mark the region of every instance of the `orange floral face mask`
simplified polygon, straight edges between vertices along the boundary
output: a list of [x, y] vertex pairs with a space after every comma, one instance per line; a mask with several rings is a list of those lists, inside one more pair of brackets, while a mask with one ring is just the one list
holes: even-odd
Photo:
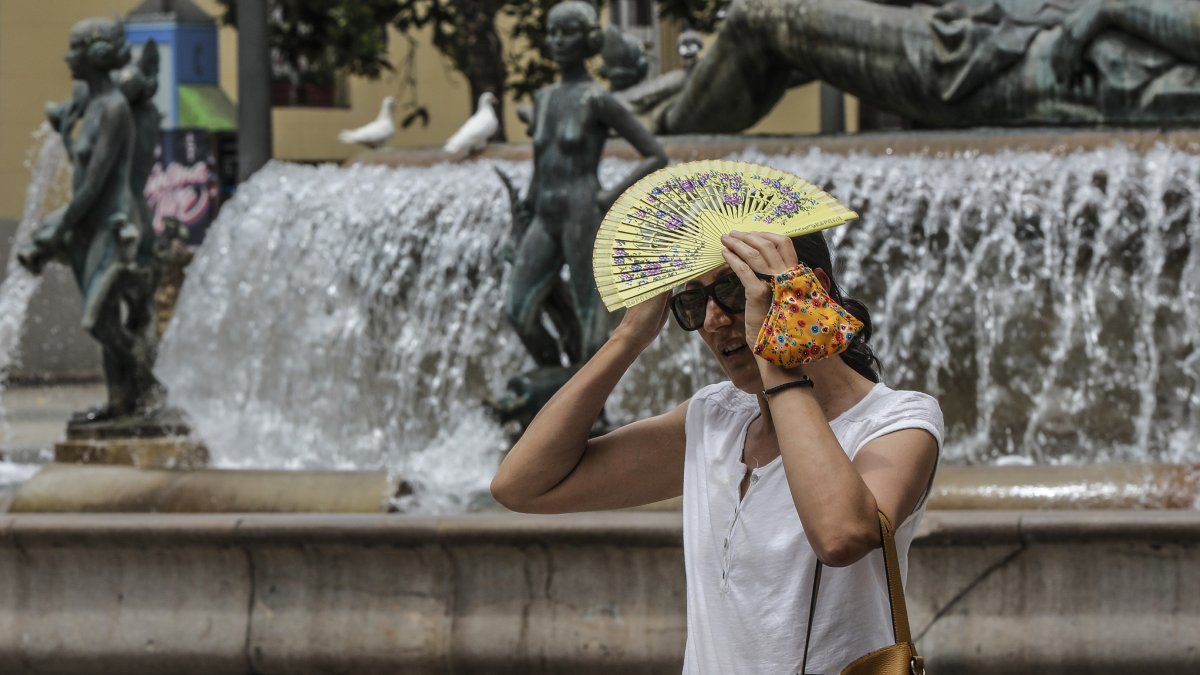
[[811, 269], [802, 263], [772, 278], [773, 300], [754, 346], [754, 353], [782, 368], [791, 368], [836, 355], [846, 350], [856, 334], [862, 329], [863, 324], [831, 298]]

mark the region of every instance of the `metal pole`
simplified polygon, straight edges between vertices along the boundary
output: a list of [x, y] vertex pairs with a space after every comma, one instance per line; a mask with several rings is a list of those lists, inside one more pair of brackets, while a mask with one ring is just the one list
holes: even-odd
[[242, 182], [264, 165], [272, 156], [272, 126], [270, 88], [271, 82], [268, 27], [268, 0], [237, 0], [238, 32], [237, 44], [238, 50], [238, 181]]

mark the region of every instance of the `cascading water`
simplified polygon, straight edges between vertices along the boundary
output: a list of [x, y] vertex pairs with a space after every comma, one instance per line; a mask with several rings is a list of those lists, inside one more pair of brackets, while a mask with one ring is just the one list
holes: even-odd
[[[24, 209], [16, 230], [4, 278], [0, 285], [0, 392], [4, 388], [11, 369], [19, 363], [19, 348], [31, 299], [41, 283], [41, 277], [29, 274], [15, 259], [21, 245], [29, 241], [43, 218], [52, 207], [66, 201], [63, 192], [70, 166], [59, 135], [52, 130], [48, 123], [44, 123], [33, 133], [33, 143], [27, 152], [25, 164], [31, 171], [31, 180], [27, 187]], [[35, 470], [36, 466], [16, 465], [0, 460], [0, 484], [20, 482]], [[0, 447], [6, 447], [10, 440], [8, 417], [0, 401]]]
[[[465, 164], [432, 168], [310, 167], [273, 163], [257, 174], [226, 204], [191, 266], [173, 320], [161, 346], [157, 372], [221, 466], [309, 468], [389, 468], [416, 485], [420, 507], [433, 510], [461, 507], [484, 492], [505, 446], [504, 433], [486, 414], [481, 400], [502, 390], [508, 377], [533, 366], [503, 317], [503, 267], [498, 253], [509, 232], [509, 208], [502, 184], [487, 164]], [[676, 372], [691, 372], [700, 352], [695, 347], [668, 357]], [[528, 166], [506, 163], [501, 167], [521, 184], [528, 180]], [[647, 394], [625, 392], [625, 400], [645, 399]], [[687, 396], [677, 384], [675, 397]]]
[[[1023, 153], [947, 156], [764, 156], [750, 150], [738, 158], [775, 165], [823, 185], [864, 217], [828, 233], [847, 289], [872, 307], [878, 351], [889, 383], [938, 395], [947, 417], [949, 462], [985, 463], [1002, 456], [1043, 463], [1114, 461], [1196, 462], [1200, 425], [1200, 254], [1192, 250], [1200, 235], [1200, 157], [1163, 147], [1142, 155], [1120, 147], [1069, 154]], [[173, 324], [162, 343], [158, 371], [176, 403], [188, 412], [219, 466], [311, 468], [388, 468], [417, 484], [417, 509], [459, 509], [484, 492], [506, 442], [480, 401], [502, 390], [507, 378], [532, 366], [502, 315], [505, 268], [498, 253], [508, 234], [509, 208], [492, 163], [524, 185], [528, 164], [476, 162], [432, 167], [310, 167], [273, 163], [260, 172], [226, 205], [190, 269]], [[721, 374], [699, 344], [670, 325], [620, 384], [608, 408], [616, 423], [667, 410]], [[606, 159], [600, 176], [609, 182], [630, 165]]]
[[1200, 156], [1160, 146], [1143, 155], [1119, 147], [1062, 155], [1026, 152], [948, 157], [840, 157], [819, 155], [778, 159], [780, 167], [814, 177], [864, 215], [863, 222], [830, 232], [830, 240], [843, 266], [843, 282], [873, 306], [889, 381], [937, 394], [947, 417], [947, 459], [974, 464], [1013, 455], [1037, 463], [1090, 463], [1107, 461], [1196, 462], [1200, 455], [1200, 303]]

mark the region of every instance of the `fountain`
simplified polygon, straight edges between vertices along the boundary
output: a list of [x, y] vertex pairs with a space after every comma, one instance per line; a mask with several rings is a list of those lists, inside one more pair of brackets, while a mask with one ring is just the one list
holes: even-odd
[[[863, 215], [860, 222], [830, 232], [847, 285], [872, 305], [883, 340], [877, 345], [889, 382], [933, 392], [944, 402], [949, 439], [944, 460], [951, 464], [1200, 463], [1200, 362], [1196, 358], [1200, 255], [1193, 252], [1200, 205], [1200, 162], [1195, 154], [1161, 144], [1143, 154], [1119, 145], [1063, 154], [1012, 151], [990, 154], [848, 156], [815, 150], [780, 156], [749, 147], [735, 157], [767, 162], [821, 183]], [[418, 488], [413, 498], [438, 510], [480, 503], [505, 441], [500, 429], [479, 407], [526, 357], [500, 312], [506, 268], [498, 253], [508, 234], [506, 195], [491, 167], [522, 177], [528, 166], [510, 160], [429, 167], [352, 165], [344, 168], [273, 164], [245, 185], [219, 221], [191, 267], [176, 321], [164, 339], [158, 372], [211, 448], [216, 466], [301, 469], [380, 468], [411, 479]], [[608, 413], [616, 424], [667, 409], [718, 374], [694, 342], [671, 328], [621, 385]], [[629, 171], [629, 162], [613, 158], [602, 164], [606, 181]]]
[[[25, 207], [15, 237], [19, 241], [31, 237], [34, 230], [49, 210], [49, 205], [62, 198], [63, 175], [68, 166], [66, 154], [58, 136], [54, 133], [47, 122], [33, 133], [33, 142], [26, 158], [26, 164], [31, 170], [31, 180], [26, 191]], [[7, 265], [5, 277], [0, 283], [0, 393], [4, 390], [9, 374], [16, 364], [20, 340], [24, 330], [29, 303], [40, 284], [42, 278], [30, 274], [16, 262], [15, 246]], [[0, 485], [19, 484], [36, 472], [37, 466], [0, 456]], [[10, 447], [11, 433], [5, 408], [0, 403], [0, 448]]]
[[[0, 670], [167, 672], [652, 672], [677, 670], [683, 637], [679, 515], [669, 510], [537, 519], [496, 513], [485, 491], [507, 439], [484, 405], [532, 362], [504, 317], [509, 196], [495, 169], [523, 185], [529, 180], [529, 149], [505, 147], [470, 163], [427, 166], [422, 152], [375, 153], [345, 167], [271, 163], [243, 185], [223, 210], [191, 265], [155, 371], [211, 452], [212, 471], [124, 473], [140, 510], [253, 511], [236, 494], [251, 473], [291, 482], [253, 482], [251, 490], [276, 491], [295, 509], [332, 474], [352, 479], [335, 487], [362, 511], [403, 480], [412, 490], [388, 500], [402, 515], [4, 515], [0, 533], [0, 619], [20, 640], [0, 641]], [[983, 511], [932, 510], [913, 549], [909, 598], [914, 633], [932, 665], [942, 672], [1195, 672], [1194, 636], [1200, 627], [1197, 569], [1200, 415], [1200, 251], [1200, 143], [1189, 133], [1055, 131], [923, 133], [816, 139], [697, 138], [663, 143], [671, 158], [728, 157], [772, 164], [818, 183], [863, 215], [861, 221], [830, 232], [846, 285], [873, 308], [886, 381], [938, 395], [946, 414], [948, 444], [933, 503]], [[669, 328], [620, 383], [607, 412], [615, 424], [667, 409], [720, 375], [697, 341]], [[66, 493], [102, 485], [102, 467], [31, 479]], [[600, 181], [613, 186], [638, 160], [617, 143], [600, 164]], [[193, 500], [165, 507], [162, 498], [187, 489]]]
[[[410, 481], [415, 492], [391, 502], [411, 515], [349, 520], [326, 516], [206, 516], [203, 521], [87, 521], [110, 568], [149, 570], [149, 586], [164, 592], [168, 570], [181, 564], [232, 569], [240, 623], [194, 658], [214, 672], [323, 663], [381, 672], [396, 667], [435, 671], [442, 658], [469, 672], [552, 671], [569, 662], [591, 671], [675, 669], [682, 639], [677, 514], [668, 511], [553, 518], [511, 517], [490, 512], [484, 490], [505, 443], [503, 429], [484, 412], [484, 401], [527, 356], [499, 310], [507, 270], [499, 252], [507, 234], [507, 195], [493, 168], [523, 180], [529, 166], [504, 148], [477, 162], [429, 167], [359, 163], [344, 167], [269, 164], [228, 204], [193, 263], [157, 371], [210, 446], [216, 468], [386, 471]], [[823, 149], [805, 141], [668, 141], [671, 157], [708, 152], [771, 164], [813, 178], [863, 214], [862, 221], [832, 232], [846, 285], [872, 304], [883, 340], [878, 345], [888, 381], [935, 391], [945, 405], [949, 442], [935, 500], [956, 508], [1086, 508], [1078, 511], [931, 511], [912, 553], [909, 611], [924, 654], [950, 672], [1010, 672], [983, 664], [1103, 672], [1153, 665], [1164, 672], [1191, 672], [1195, 658], [1179, 650], [1196, 624], [1194, 595], [1196, 419], [1195, 313], [1200, 264], [1195, 251], [1200, 157], [1186, 137], [1147, 143], [1145, 134], [1063, 146], [1059, 136], [993, 134], [984, 153], [976, 136], [863, 137], [846, 153], [833, 138]], [[718, 375], [695, 342], [670, 328], [620, 385], [608, 411], [615, 423], [665, 408]], [[94, 563], [94, 548], [63, 549], [69, 529], [29, 514], [11, 535], [35, 551], [75, 550]], [[122, 562], [145, 528], [164, 538], [158, 563]], [[172, 591], [198, 617], [231, 610], [224, 602]], [[618, 145], [600, 167], [603, 183], [627, 173], [631, 161]], [[336, 618], [363, 611], [407, 617], [384, 633], [376, 622]], [[174, 664], [92, 644], [123, 664]], [[129, 630], [177, 643], [177, 638], [131, 619]], [[1042, 613], [1064, 616], [1034, 630], [1022, 627]], [[996, 646], [977, 637], [998, 631], [1015, 637]], [[59, 570], [83, 565], [64, 553], [53, 558]], [[1092, 635], [1105, 635], [1110, 649], [1083, 648]], [[190, 637], [201, 630], [184, 621], [173, 628]], [[228, 559], [230, 546], [252, 561]], [[245, 647], [232, 634], [254, 636]]]

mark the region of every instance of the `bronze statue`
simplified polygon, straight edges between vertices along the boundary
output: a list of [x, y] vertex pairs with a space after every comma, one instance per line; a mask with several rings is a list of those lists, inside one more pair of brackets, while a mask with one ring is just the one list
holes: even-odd
[[939, 127], [1109, 124], [1142, 125], [1200, 122], [1200, 1], [1187, 0], [734, 0], [714, 44], [697, 65], [682, 92], [656, 116], [660, 133], [734, 132], [747, 128], [763, 117], [797, 79], [818, 79], [856, 96], [871, 106], [895, 112], [921, 125]]
[[[520, 237], [514, 246], [505, 309], [514, 328], [539, 369], [555, 369], [582, 364], [604, 342], [607, 334], [607, 313], [596, 291], [591, 262], [595, 236], [604, 213], [620, 193], [645, 175], [668, 164], [666, 154], [655, 138], [604, 86], [593, 79], [587, 69], [587, 59], [599, 53], [604, 40], [595, 8], [587, 2], [568, 0], [555, 5], [548, 14], [547, 48], [560, 70], [560, 81], [537, 92], [530, 121], [534, 152], [534, 172], [524, 201], [514, 205], [514, 231]], [[602, 190], [597, 173], [603, 149], [611, 131], [628, 141], [645, 158], [617, 184]], [[555, 323], [558, 339], [542, 323], [546, 313]], [[493, 405], [505, 418], [506, 401]], [[564, 263], [569, 273], [569, 282], [561, 279]], [[545, 385], [544, 378], [527, 378]]]
[[150, 38], [142, 47], [137, 63], [129, 65], [116, 73], [114, 79], [130, 105], [134, 120], [136, 144], [134, 150], [131, 169], [131, 185], [138, 208], [142, 210], [142, 220], [150, 226], [153, 222], [153, 214], [144, 197], [144, 189], [156, 162], [156, 155], [162, 118], [153, 101], [158, 88], [158, 77], [160, 59], [156, 41]]
[[604, 31], [604, 43], [601, 51], [603, 64], [598, 71], [600, 76], [610, 82], [610, 91], [617, 92], [626, 90], [642, 81], [647, 74], [649, 65], [641, 42], [634, 37], [624, 33], [613, 25]]
[[133, 187], [134, 171], [144, 173], [145, 166], [135, 166], [135, 156], [146, 147], [139, 142], [131, 103], [114, 81], [113, 74], [129, 63], [131, 51], [119, 22], [97, 17], [79, 22], [71, 29], [66, 61], [76, 82], [70, 101], [47, 106], [47, 116], [62, 136], [74, 166], [72, 198], [67, 206], [47, 216], [32, 241], [18, 256], [20, 263], [36, 275], [52, 260], [70, 266], [82, 294], [82, 325], [101, 345], [109, 401], [83, 415], [84, 421], [98, 421], [151, 410], [158, 405], [161, 388], [152, 373], [157, 341], [153, 291], [158, 281], [154, 234], [140, 204], [142, 186]]

